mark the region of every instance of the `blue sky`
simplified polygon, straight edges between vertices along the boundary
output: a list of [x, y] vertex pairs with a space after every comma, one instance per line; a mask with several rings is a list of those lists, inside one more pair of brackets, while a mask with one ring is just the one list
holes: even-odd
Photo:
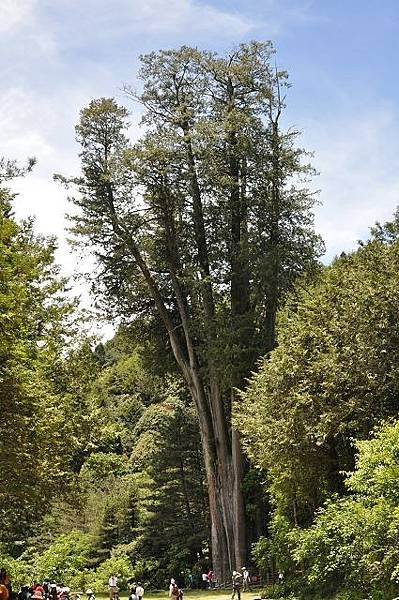
[[327, 244], [327, 260], [337, 253], [355, 247], [357, 239], [367, 236], [368, 227], [378, 220], [389, 219], [399, 201], [399, 83], [397, 72], [399, 37], [399, 0], [125, 0], [0, 0], [0, 154], [17, 158], [36, 155], [39, 165], [30, 176], [14, 185], [21, 194], [17, 204], [17, 215], [35, 214], [41, 232], [58, 234], [60, 241], [59, 259], [67, 273], [72, 272], [76, 259], [69, 256], [64, 233], [65, 193], [52, 182], [53, 172], [75, 173], [79, 167], [73, 129], [80, 109], [94, 97], [113, 96], [126, 103], [121, 91], [122, 83], [134, 84], [139, 54], [155, 49], [188, 44], [223, 51], [238, 42], [253, 39], [273, 39], [277, 50], [277, 64], [289, 71], [292, 84], [288, 97], [287, 122], [303, 130], [302, 146], [315, 152], [314, 163], [320, 174], [315, 182], [322, 204], [317, 210], [316, 223]]

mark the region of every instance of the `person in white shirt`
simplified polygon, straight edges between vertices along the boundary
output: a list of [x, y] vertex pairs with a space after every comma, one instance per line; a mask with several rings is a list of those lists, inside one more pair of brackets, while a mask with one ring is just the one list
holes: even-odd
[[174, 588], [175, 584], [175, 580], [176, 579], [172, 578], [170, 583], [169, 590], [169, 597], [172, 597], [172, 592]]
[[144, 595], [144, 589], [139, 581], [135, 589], [135, 593], [138, 599], [138, 600], [142, 600], [142, 599]]
[[242, 566], [243, 585], [243, 591], [250, 591], [250, 577], [248, 569], [244, 566], [243, 568]]
[[129, 598], [128, 600], [138, 600], [138, 598], [136, 594], [136, 589], [134, 585], [131, 589], [130, 593]]
[[110, 600], [112, 600], [117, 597], [118, 588], [117, 587], [117, 577], [113, 574], [111, 574], [109, 578], [108, 584], [109, 590], [109, 596]]

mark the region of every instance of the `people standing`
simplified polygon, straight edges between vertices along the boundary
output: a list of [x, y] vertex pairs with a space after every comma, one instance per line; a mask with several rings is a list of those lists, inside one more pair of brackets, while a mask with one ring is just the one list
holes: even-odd
[[194, 577], [191, 571], [190, 573], [189, 571], [188, 575], [188, 579], [189, 587], [190, 589], [194, 589], [195, 585]]
[[208, 578], [209, 589], [213, 589], [214, 575], [214, 573], [212, 569], [210, 569], [207, 574]]
[[86, 590], [87, 600], [96, 600], [93, 590], [90, 588]]
[[238, 600], [241, 600], [241, 591], [243, 580], [242, 574], [241, 573], [237, 571], [233, 571], [232, 578], [232, 586], [233, 590], [231, 598], [231, 600], [234, 600], [236, 593], [237, 595]]
[[183, 590], [180, 589], [176, 584], [177, 583], [172, 584], [171, 582], [171, 590], [170, 595], [172, 599], [173, 600], [183, 600]]
[[250, 575], [248, 570], [245, 566], [240, 570], [242, 571], [243, 581], [243, 591], [250, 591]]
[[129, 600], [138, 600], [137, 594], [136, 592], [136, 588], [135, 583], [130, 590]]
[[142, 600], [142, 599], [144, 595], [144, 589], [139, 581], [135, 589], [135, 593], [138, 599], [138, 600]]
[[203, 589], [207, 589], [208, 587], [208, 574], [205, 572], [203, 572], [202, 575], [202, 587]]
[[49, 594], [49, 600], [57, 600], [57, 586], [55, 583], [51, 583], [50, 585]]
[[40, 592], [43, 596], [44, 594], [44, 588], [40, 583], [35, 581], [33, 585], [33, 592]]
[[118, 585], [117, 577], [112, 573], [111, 572], [108, 583], [109, 591], [109, 596], [110, 600], [116, 599], [118, 590], [117, 584]]
[[18, 593], [18, 597], [17, 595], [18, 600], [30, 600], [31, 596], [31, 594], [28, 586], [26, 585], [25, 585], [21, 587], [19, 592]]

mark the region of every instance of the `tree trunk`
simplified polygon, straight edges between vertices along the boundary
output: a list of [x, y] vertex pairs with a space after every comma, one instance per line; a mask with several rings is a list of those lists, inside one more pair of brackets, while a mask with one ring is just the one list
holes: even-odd
[[[230, 430], [229, 416], [225, 412], [216, 376], [210, 366], [210, 387], [208, 398], [211, 411], [213, 443], [215, 451], [213, 464], [205, 465], [208, 483], [211, 524], [212, 558], [213, 568], [217, 578], [221, 581], [230, 580], [232, 570], [239, 568], [245, 563], [246, 546], [244, 501], [242, 493], [243, 461], [239, 439], [236, 432]], [[185, 137], [191, 189], [198, 256], [203, 278], [202, 289], [205, 312], [208, 322], [208, 335], [212, 342], [214, 334], [214, 302], [210, 276], [209, 262], [202, 208], [202, 202], [191, 140], [191, 134], [188, 122], [183, 122], [182, 127]], [[207, 443], [203, 436], [203, 445]]]
[[[242, 455], [237, 434], [228, 430], [221, 397], [218, 386], [214, 383], [211, 390], [206, 390], [198, 372], [192, 374], [192, 383], [190, 390], [198, 409], [200, 429], [208, 488], [210, 518], [211, 523], [212, 562], [215, 575], [220, 582], [230, 581], [232, 570], [239, 568], [245, 563], [245, 527], [244, 506], [242, 494]], [[205, 399], [210, 409], [209, 414], [199, 408], [203, 405]]]
[[237, 570], [246, 564], [246, 555], [247, 551], [246, 544], [246, 527], [245, 508], [242, 488], [244, 473], [244, 458], [241, 446], [239, 433], [233, 429], [232, 432], [232, 445], [233, 467], [234, 479], [233, 488], [234, 527], [236, 532], [235, 545], [235, 562]]
[[[230, 186], [230, 218], [231, 240], [230, 258], [231, 266], [231, 322], [235, 345], [239, 350], [233, 358], [233, 372], [231, 384], [231, 404], [233, 405], [236, 394], [236, 388], [241, 389], [245, 386], [245, 377], [249, 374], [251, 350], [251, 341], [253, 333], [253, 316], [251, 311], [250, 298], [248, 243], [248, 213], [246, 193], [246, 162], [245, 157], [240, 156], [237, 141], [237, 135], [235, 131], [231, 131], [228, 136], [229, 145], [228, 154], [228, 164], [231, 181]], [[233, 428], [231, 432], [232, 474], [232, 499], [233, 525], [235, 533], [234, 544], [234, 553], [235, 569], [240, 569], [246, 562], [246, 525], [244, 501], [242, 488], [244, 473], [244, 459], [238, 433]], [[229, 111], [234, 109], [234, 91], [230, 79], [228, 81]]]

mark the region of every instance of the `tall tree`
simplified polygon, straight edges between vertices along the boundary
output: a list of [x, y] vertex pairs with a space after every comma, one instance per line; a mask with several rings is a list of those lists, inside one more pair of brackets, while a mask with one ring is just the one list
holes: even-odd
[[[63, 300], [64, 281], [57, 279], [57, 270], [53, 263], [54, 241], [35, 237], [31, 221], [18, 224], [12, 216], [13, 195], [5, 187], [0, 187], [0, 410], [2, 417], [2, 433], [0, 437], [0, 461], [2, 472], [2, 484], [0, 494], [1, 542], [11, 543], [24, 537], [43, 510], [44, 504], [51, 498], [54, 486], [50, 484], [62, 481], [62, 471], [65, 466], [62, 455], [62, 444], [57, 431], [62, 422], [50, 381], [46, 378], [46, 367], [63, 345], [65, 316], [69, 313], [71, 305]], [[0, 170], [7, 163], [7, 177], [11, 176], [13, 163], [0, 162]], [[45, 486], [49, 486], [46, 500], [42, 491]]]
[[294, 147], [296, 133], [283, 133], [278, 122], [284, 106], [280, 93], [286, 85], [286, 74], [272, 68], [273, 46], [255, 42], [242, 45], [224, 57], [186, 47], [144, 55], [141, 77], [144, 82], [142, 94], [135, 96], [145, 107], [144, 122], [148, 128], [141, 141], [132, 148], [126, 136], [128, 113], [111, 99], [95, 100], [82, 112], [76, 135], [82, 146], [82, 177], [63, 181], [77, 184], [79, 195], [73, 200], [79, 209], [73, 230], [91, 244], [102, 268], [99, 286], [112, 307], [132, 320], [136, 314], [157, 314], [168, 335], [171, 350], [194, 399], [198, 412], [208, 487], [214, 569], [223, 580], [231, 569], [244, 564], [246, 550], [244, 504], [242, 485], [244, 467], [239, 437], [231, 425], [231, 408], [236, 388], [242, 388], [256, 358], [273, 347], [275, 314], [281, 293], [290, 287], [296, 276], [313, 265], [322, 245], [313, 230], [313, 195], [295, 180], [311, 174], [311, 168], [303, 162], [304, 152]]

